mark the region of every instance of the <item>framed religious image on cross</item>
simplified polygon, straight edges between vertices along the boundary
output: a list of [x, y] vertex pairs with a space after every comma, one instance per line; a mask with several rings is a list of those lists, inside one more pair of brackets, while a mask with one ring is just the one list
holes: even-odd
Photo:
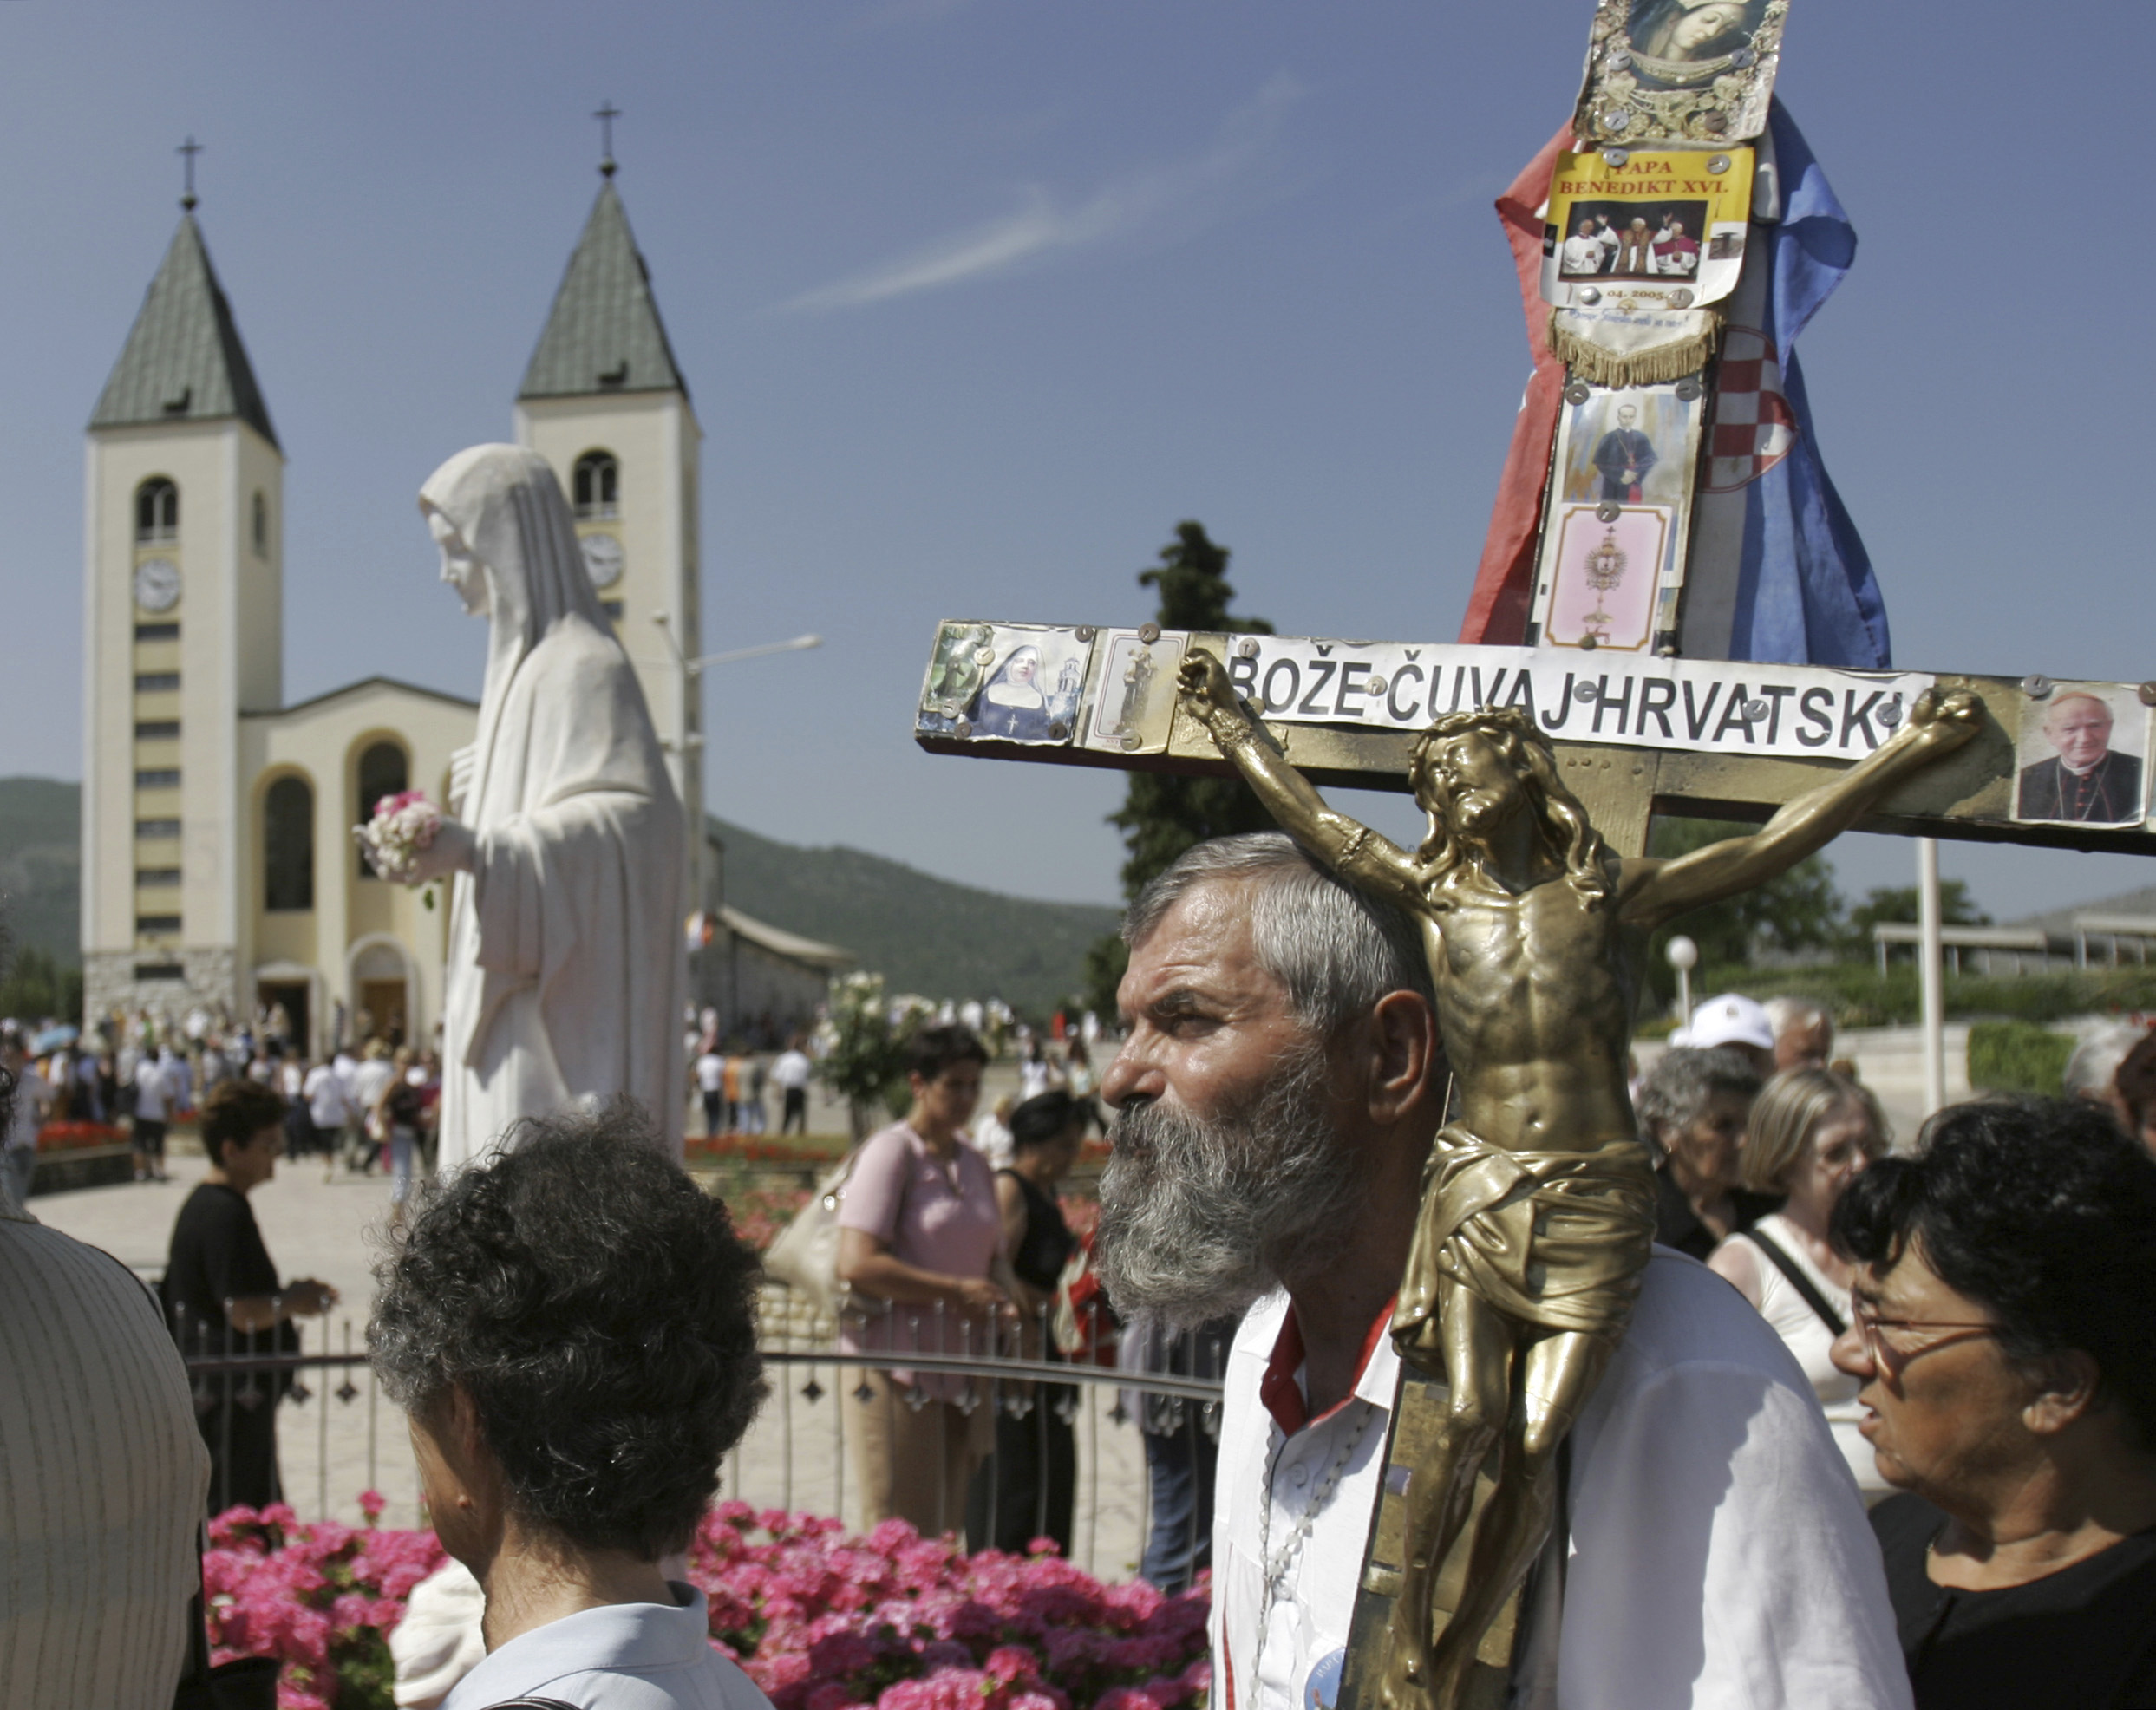
[[1700, 387], [1668, 384], [1618, 389], [1581, 388], [1559, 415], [1526, 642], [1555, 648], [1638, 653], [1675, 638], [1692, 507], [1692, 471], [1698, 462], [1704, 405]]
[[2146, 784], [2152, 711], [2116, 684], [2061, 682], [2029, 696], [2023, 707], [2014, 817], [2025, 822], [2113, 826], [2139, 825], [2149, 816]]
[[1575, 133], [1584, 143], [1626, 145], [1661, 140], [1735, 141], [1754, 136], [1763, 128], [1778, 62], [1787, 0], [1601, 0], [1591, 29], [1590, 53], [1574, 121]]

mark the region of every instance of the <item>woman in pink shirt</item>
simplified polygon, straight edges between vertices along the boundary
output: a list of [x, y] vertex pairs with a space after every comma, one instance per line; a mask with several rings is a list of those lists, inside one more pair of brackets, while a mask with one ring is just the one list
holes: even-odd
[[[922, 1028], [911, 1044], [908, 1067], [912, 1104], [906, 1118], [865, 1140], [841, 1193], [837, 1276], [859, 1298], [842, 1327], [840, 1346], [845, 1350], [962, 1355], [990, 1353], [1000, 1318], [1009, 1309], [1002, 1230], [992, 1170], [961, 1133], [977, 1101], [987, 1054], [973, 1033], [959, 1025]], [[963, 1527], [968, 1483], [993, 1442], [993, 1419], [983, 1384], [957, 1374], [894, 1368], [863, 1373], [873, 1398], [848, 1416], [867, 1526], [896, 1515], [931, 1537]]]

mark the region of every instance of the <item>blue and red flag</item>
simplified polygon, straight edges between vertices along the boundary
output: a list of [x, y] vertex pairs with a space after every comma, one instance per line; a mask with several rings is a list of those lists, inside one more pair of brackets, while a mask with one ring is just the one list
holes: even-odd
[[[1694, 556], [1687, 571], [1687, 609], [1715, 615], [1711, 634], [1687, 617], [1685, 652], [1696, 656], [1867, 668], [1891, 663], [1887, 617], [1869, 558], [1820, 457], [1793, 342], [1849, 270], [1857, 244], [1853, 229], [1800, 132], [1777, 98], [1768, 121], [1780, 187], [1779, 221], [1754, 227], [1768, 249], [1765, 279], [1747, 279], [1728, 307], [1703, 474], [1695, 500]], [[1565, 374], [1546, 343], [1549, 310], [1539, 296], [1542, 215], [1557, 153], [1571, 143], [1569, 129], [1551, 140], [1496, 205], [1518, 264], [1535, 369], [1519, 417], [1460, 640], [1516, 645], [1526, 629], [1549, 463]], [[1706, 549], [1710, 538], [1736, 544], [1728, 557]]]

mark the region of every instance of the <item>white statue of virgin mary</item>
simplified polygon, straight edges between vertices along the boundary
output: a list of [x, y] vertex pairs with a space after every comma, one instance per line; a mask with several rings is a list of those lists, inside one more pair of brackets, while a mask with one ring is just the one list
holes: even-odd
[[500, 444], [474, 447], [448, 460], [425, 483], [419, 500], [467, 612], [490, 619], [489, 652], [475, 743], [454, 772], [448, 814], [411, 882], [451, 874], [439, 1158], [445, 1172], [486, 1153], [519, 1116], [549, 1113], [581, 1098], [627, 1093], [642, 1101], [679, 1157], [686, 1096], [679, 1026], [686, 995], [683, 814], [635, 673], [596, 601], [564, 495], [548, 463], [531, 449]]

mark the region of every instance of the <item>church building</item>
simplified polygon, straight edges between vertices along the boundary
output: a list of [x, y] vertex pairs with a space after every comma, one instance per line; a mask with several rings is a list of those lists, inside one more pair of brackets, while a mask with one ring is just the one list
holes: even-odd
[[[85, 727], [81, 921], [87, 1021], [139, 1010], [174, 1021], [196, 1010], [236, 1021], [281, 1005], [310, 1055], [367, 1034], [430, 1044], [441, 1011], [448, 907], [372, 874], [351, 833], [381, 797], [412, 787], [443, 802], [453, 754], [473, 740], [477, 702], [375, 676], [289, 706], [282, 685], [284, 450], [202, 238], [192, 197], [92, 417], [88, 435], [85, 558]], [[701, 711], [689, 663], [699, 656], [698, 426], [607, 161], [604, 180], [514, 401], [513, 436], [547, 457], [570, 499], [591, 578], [634, 665], [691, 826], [692, 984], [733, 1025], [758, 1018], [728, 1002], [744, 950], [774, 973], [761, 989], [794, 1026], [847, 955], [720, 909], [721, 850], [703, 832]]]

